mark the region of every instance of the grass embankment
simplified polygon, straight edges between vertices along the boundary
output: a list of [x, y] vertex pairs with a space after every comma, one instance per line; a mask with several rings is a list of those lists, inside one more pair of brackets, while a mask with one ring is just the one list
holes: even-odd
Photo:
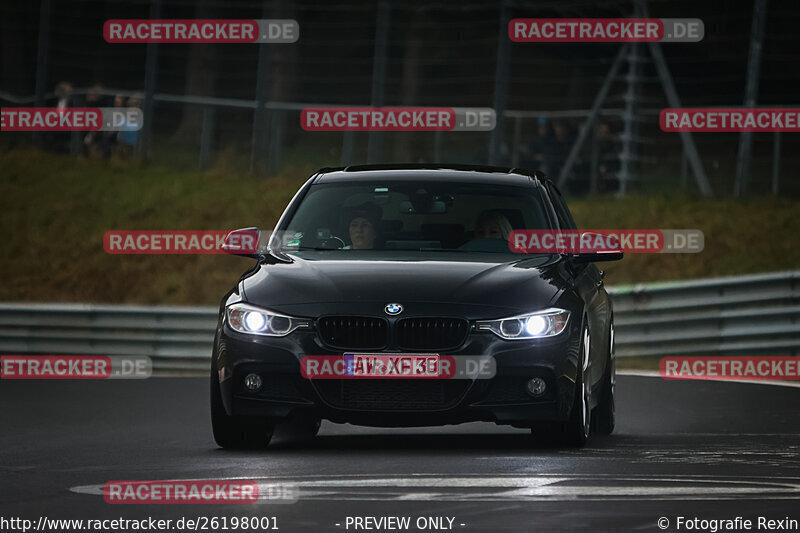
[[[68, 301], [214, 305], [250, 264], [252, 260], [224, 255], [109, 255], [103, 250], [102, 239], [107, 230], [186, 229], [230, 229], [252, 225], [270, 229], [292, 195], [314, 169], [309, 166], [289, 168], [276, 178], [258, 179], [220, 167], [206, 172], [181, 171], [155, 166], [144, 167], [131, 162], [78, 160], [31, 151], [18, 150], [0, 154], [0, 210], [5, 250], [0, 261], [0, 301]], [[570, 202], [579, 226], [586, 228], [697, 228], [705, 232], [705, 250], [698, 254], [631, 254], [619, 263], [603, 263], [610, 284], [728, 275], [799, 268], [800, 201], [761, 198], [740, 202], [728, 199], [708, 200], [677, 196], [633, 196], [622, 199], [590, 198]]]

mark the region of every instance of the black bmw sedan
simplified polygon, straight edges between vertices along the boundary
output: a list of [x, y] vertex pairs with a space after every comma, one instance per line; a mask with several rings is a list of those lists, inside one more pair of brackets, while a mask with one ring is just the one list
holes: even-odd
[[[623, 253], [517, 253], [508, 241], [513, 230], [575, 230], [575, 223], [559, 191], [547, 177], [536, 172], [494, 167], [385, 165], [322, 169], [304, 183], [259, 249], [247, 251], [257, 262], [222, 300], [211, 365], [211, 409], [214, 438], [221, 447], [266, 447], [278, 423], [311, 437], [322, 420], [376, 426], [425, 426], [487, 421], [531, 429], [535, 437], [573, 446], [584, 446], [591, 432], [607, 434], [613, 431], [615, 374], [613, 309], [595, 261], [619, 259]], [[488, 362], [487, 372], [462, 372], [468, 362]], [[447, 362], [460, 371], [444, 372]]]

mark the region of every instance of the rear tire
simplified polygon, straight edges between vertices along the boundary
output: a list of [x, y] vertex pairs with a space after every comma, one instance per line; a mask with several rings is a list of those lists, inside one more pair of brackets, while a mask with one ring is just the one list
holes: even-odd
[[213, 436], [217, 444], [222, 448], [237, 449], [258, 449], [267, 447], [271, 439], [274, 425], [269, 417], [247, 416], [231, 416], [226, 413], [222, 400], [218, 375], [212, 362], [210, 399]]

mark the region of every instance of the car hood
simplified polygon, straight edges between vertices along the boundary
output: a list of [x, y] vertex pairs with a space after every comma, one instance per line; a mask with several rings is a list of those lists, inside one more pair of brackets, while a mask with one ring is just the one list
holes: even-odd
[[508, 255], [490, 254], [470, 254], [469, 258], [463, 256], [430, 258], [430, 255], [404, 260], [388, 259], [379, 255], [361, 255], [353, 259], [336, 257], [331, 253], [308, 253], [303, 258], [292, 254], [290, 263], [260, 264], [249, 276], [242, 280], [241, 289], [245, 300], [255, 305], [300, 316], [315, 316], [332, 313], [383, 315], [383, 307], [389, 303], [399, 303], [404, 306], [404, 316], [434, 313], [439, 316], [455, 315], [470, 318], [499, 316], [544, 308], [550, 305], [566, 285], [560, 275], [559, 256], [535, 256], [509, 260]]

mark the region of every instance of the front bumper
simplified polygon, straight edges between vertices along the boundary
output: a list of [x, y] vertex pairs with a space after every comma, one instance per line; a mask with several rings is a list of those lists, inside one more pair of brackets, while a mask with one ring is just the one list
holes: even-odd
[[[264, 337], [237, 333], [223, 323], [218, 332], [214, 350], [214, 367], [218, 372], [223, 403], [229, 415], [285, 417], [303, 413], [342, 423], [387, 427], [444, 425], [475, 421], [487, 421], [526, 427], [538, 421], [568, 419], [573, 400], [580, 327], [573, 321], [564, 333], [552, 339], [506, 341], [489, 332], [471, 331], [461, 348], [440, 355], [456, 356], [492, 355], [496, 362], [496, 375], [490, 379], [379, 379], [307, 380], [300, 375], [300, 361], [306, 355], [342, 355], [342, 351], [333, 350], [323, 345], [313, 330], [298, 330], [285, 337]], [[544, 395], [535, 398], [528, 394], [524, 384], [533, 377], [543, 378], [547, 385]], [[263, 386], [256, 393], [244, 388], [244, 376], [254, 372], [262, 377]]]

